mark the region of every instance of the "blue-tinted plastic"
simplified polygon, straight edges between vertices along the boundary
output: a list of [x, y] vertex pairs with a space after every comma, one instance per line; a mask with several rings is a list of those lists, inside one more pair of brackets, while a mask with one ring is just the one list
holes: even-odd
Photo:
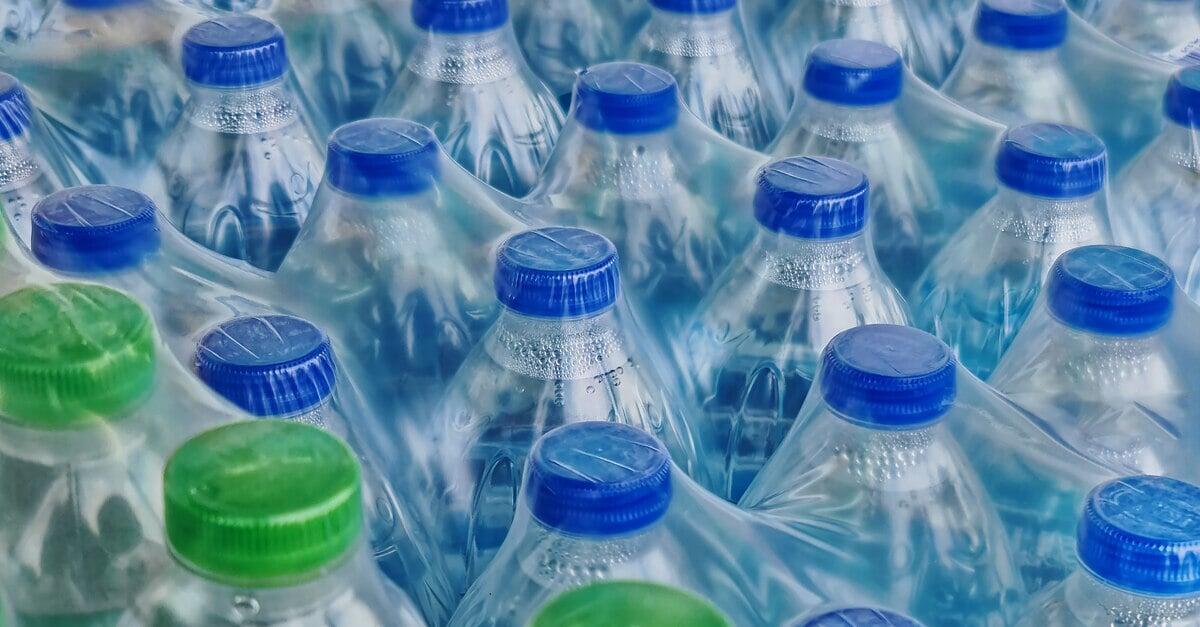
[[941, 418], [951, 407], [956, 397], [956, 362], [950, 348], [933, 336], [913, 328], [895, 325], [869, 325], [848, 330], [835, 337], [825, 351], [822, 361], [822, 392], [826, 402], [835, 411], [853, 421], [873, 428], [892, 429], [907, 429], [929, 424]]
[[467, 34], [487, 31], [501, 27], [509, 20], [508, 0], [412, 0], [412, 20], [419, 29], [435, 32]]
[[767, 229], [800, 238], [815, 239], [830, 239], [851, 236], [866, 227], [869, 186], [866, 175], [852, 164], [836, 159], [824, 157], [792, 157], [769, 164], [759, 173], [754, 204], [757, 221]]
[[205, 86], [229, 88], [259, 85], [279, 78], [289, 69], [284, 33], [273, 23], [256, 17], [244, 16], [226, 16], [200, 23], [188, 30], [182, 43], [182, 61], [185, 76], [191, 81]]
[[30, 123], [32, 115], [31, 106], [24, 89], [16, 78], [6, 73], [0, 72], [0, 141], [7, 141], [22, 134]]
[[697, 14], [707, 14], [723, 12], [734, 8], [737, 4], [737, 0], [650, 0], [650, 4], [657, 9], [680, 13]]
[[283, 417], [307, 411], [325, 402], [335, 387], [336, 374], [331, 345], [324, 333], [307, 321], [289, 316], [274, 315], [261, 317], [241, 317], [223, 323], [207, 333], [199, 342], [195, 357], [195, 367], [199, 378], [224, 398], [253, 415], [264, 417]]
[[1097, 193], [1103, 188], [1107, 174], [1107, 151], [1102, 141], [1092, 133], [1071, 126], [1046, 123], [1033, 123], [1010, 129], [1002, 138], [995, 165], [995, 171], [1001, 183], [1019, 192], [1039, 197], [1063, 199], [1084, 197]]
[[618, 252], [609, 240], [593, 232], [581, 228], [548, 227], [525, 231], [509, 238], [498, 251], [494, 281], [498, 300], [508, 308], [526, 315], [562, 318], [592, 314], [614, 305], [619, 292]]
[[580, 73], [576, 88], [574, 114], [581, 123], [590, 129], [617, 134], [632, 134], [657, 132], [674, 125], [679, 115], [678, 88], [674, 77], [664, 70], [644, 64], [627, 62], [613, 62], [593, 66]]
[[329, 141], [325, 177], [330, 184], [346, 193], [368, 197], [382, 197], [414, 194], [430, 188], [438, 179], [439, 150], [435, 135], [428, 128], [410, 121], [391, 118], [378, 118], [349, 123], [336, 130]]
[[77, 9], [92, 10], [100, 10], [114, 8], [124, 5], [148, 2], [151, 0], [63, 0], [63, 4]]
[[1044, 50], [1061, 46], [1066, 39], [1068, 26], [1068, 10], [1063, 0], [984, 0], [980, 4], [974, 27], [975, 34], [978, 39], [990, 45], [1020, 50]]
[[883, 609], [859, 607], [832, 610], [804, 620], [794, 625], [794, 627], [922, 627], [920, 623], [908, 617], [898, 613]]
[[638, 531], [658, 521], [666, 512], [672, 497], [671, 468], [667, 452], [656, 439], [639, 429], [618, 423], [596, 421], [577, 423], [558, 428], [542, 437], [531, 452], [527, 485], [527, 498], [531, 514], [542, 524], [563, 533], [592, 536], [614, 536]]
[[1200, 126], [1200, 66], [1194, 66], [1179, 70], [1171, 78], [1164, 98], [1163, 109], [1165, 117], [1177, 124], [1191, 128]]
[[1088, 496], [1078, 528], [1077, 547], [1080, 562], [1097, 577], [1116, 587], [1147, 595], [1179, 595], [1200, 593], [1200, 487], [1169, 477], [1135, 476], [1110, 481], [1095, 488]]
[[1092, 333], [1121, 336], [1139, 335], [1157, 330], [1168, 323], [1173, 311], [1175, 286], [1173, 271], [1159, 258], [1137, 249], [1115, 246], [1087, 246], [1068, 251], [1056, 261], [1047, 283], [1047, 301], [1050, 311], [1058, 320], [1071, 327]]
[[61, 190], [42, 199], [33, 209], [31, 249], [34, 255], [42, 264], [60, 271], [79, 273], [100, 273], [118, 271], [139, 265], [146, 256], [156, 253], [160, 246], [160, 234], [156, 219], [157, 209], [150, 199], [139, 192], [115, 186], [84, 186]]
[[870, 41], [850, 39], [838, 39], [824, 42], [814, 47], [808, 58], [804, 76], [804, 89], [812, 97], [837, 104], [853, 106], [866, 106], [884, 104], [896, 100], [901, 92], [903, 77], [902, 57], [896, 51], [884, 44]]

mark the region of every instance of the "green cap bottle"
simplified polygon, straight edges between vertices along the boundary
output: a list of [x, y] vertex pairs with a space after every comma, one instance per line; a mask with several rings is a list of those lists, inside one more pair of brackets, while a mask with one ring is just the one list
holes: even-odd
[[677, 627], [685, 625], [689, 627], [731, 627], [731, 623], [708, 603], [686, 592], [658, 584], [628, 581], [596, 583], [566, 592], [545, 605], [531, 623], [531, 627]]
[[343, 441], [317, 428], [301, 423], [266, 420], [231, 424], [195, 436], [176, 451], [169, 460], [164, 473], [165, 526], [172, 552], [185, 566], [208, 579], [231, 585], [265, 588], [296, 585], [319, 577], [347, 557], [361, 535], [362, 515], [359, 462]]
[[149, 315], [141, 305], [119, 291], [97, 285], [66, 283], [22, 289], [0, 298], [0, 413], [3, 419], [29, 428], [49, 430], [76, 429], [125, 417], [130, 410], [145, 400], [153, 389], [155, 376], [155, 329]]

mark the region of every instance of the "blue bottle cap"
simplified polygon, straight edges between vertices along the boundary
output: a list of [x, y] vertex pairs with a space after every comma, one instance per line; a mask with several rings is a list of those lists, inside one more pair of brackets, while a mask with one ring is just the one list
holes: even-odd
[[1055, 263], [1047, 283], [1047, 304], [1054, 317], [1069, 327], [1096, 334], [1119, 336], [1134, 336], [1156, 331], [1168, 323], [1172, 315], [1174, 302], [1174, 273], [1161, 259], [1140, 250], [1118, 246], [1099, 245], [1076, 248], [1061, 255]]
[[764, 228], [794, 237], [810, 239], [831, 239], [849, 236], [861, 231], [866, 227], [869, 185], [866, 175], [856, 167], [841, 160], [824, 157], [792, 157], [770, 163], [761, 170], [757, 178], [757, 188], [754, 202], [756, 219]]
[[222, 323], [205, 334], [198, 343], [195, 358], [195, 367], [199, 378], [221, 396], [252, 415], [262, 417], [285, 417], [307, 411], [324, 403], [334, 390], [336, 378], [332, 347], [326, 335], [311, 323], [296, 317], [281, 315], [239, 317]]
[[821, 613], [798, 623], [794, 627], [922, 627], [920, 623], [906, 616], [889, 610], [875, 608], [857, 607], [840, 609]]
[[619, 292], [618, 252], [608, 239], [585, 229], [565, 227], [548, 227], [524, 231], [513, 236], [503, 243], [498, 253], [494, 282], [498, 300], [505, 306], [519, 313], [532, 316], [563, 318], [586, 315], [602, 311], [615, 303]]
[[644, 529], [661, 519], [669, 507], [672, 495], [671, 466], [667, 452], [657, 440], [643, 431], [627, 425], [609, 422], [581, 422], [559, 427], [544, 435], [531, 450], [526, 489], [528, 505], [534, 518], [546, 527], [566, 534], [597, 537], [624, 535]]
[[869, 325], [848, 330], [836, 335], [825, 350], [822, 361], [822, 392], [829, 407], [851, 421], [874, 429], [910, 429], [934, 423], [948, 412], [956, 398], [956, 363], [952, 351], [936, 337], [910, 327], [890, 325]]
[[675, 79], [669, 72], [653, 66], [629, 62], [614, 62], [591, 66], [580, 73], [576, 83], [575, 108], [574, 114], [583, 125], [593, 130], [617, 134], [637, 134], [657, 132], [675, 125], [679, 113], [678, 88]]
[[6, 73], [0, 72], [0, 141], [8, 141], [24, 133], [31, 121], [32, 115], [32, 109], [25, 91], [19, 81], [14, 77]]
[[809, 55], [804, 77], [804, 89], [811, 97], [841, 105], [854, 106], [867, 106], [891, 103], [900, 96], [903, 80], [903, 66], [899, 53], [884, 44], [870, 41], [850, 39], [835, 39], [818, 44]]
[[1087, 497], [1077, 531], [1077, 549], [1080, 563], [1098, 578], [1113, 586], [1145, 595], [1163, 596], [1200, 594], [1200, 487], [1171, 478], [1150, 476], [1135, 476], [1113, 480], [1096, 487]]
[[650, 0], [650, 4], [655, 8], [666, 11], [689, 14], [710, 14], [728, 11], [736, 6], [738, 0]]
[[63, 4], [72, 8], [84, 10], [103, 10], [115, 8], [127, 5], [136, 4], [150, 1], [148, 0], [63, 0]]
[[160, 246], [160, 234], [157, 222], [157, 208], [149, 198], [139, 192], [116, 186], [98, 185], [67, 188], [47, 196], [37, 203], [32, 212], [32, 229], [31, 248], [34, 255], [42, 264], [60, 271], [85, 274], [121, 271], [141, 264], [146, 256], [156, 253]]
[[995, 171], [1001, 183], [1015, 191], [1034, 196], [1059, 199], [1079, 198], [1092, 195], [1103, 189], [1107, 173], [1107, 153], [1104, 143], [1092, 133], [1070, 126], [1047, 123], [1033, 123], [1009, 129], [1002, 138], [995, 165]]
[[1063, 0], [983, 0], [979, 7], [974, 26], [975, 35], [980, 41], [993, 46], [1019, 50], [1044, 50], [1060, 47], [1066, 40], [1068, 24], [1068, 10]]
[[336, 188], [349, 194], [368, 197], [383, 197], [408, 195], [420, 192], [432, 187], [439, 177], [439, 151], [436, 136], [427, 128], [414, 122], [391, 118], [376, 118], [349, 123], [335, 130], [329, 141], [326, 168], [326, 180]]
[[1169, 82], [1163, 105], [1164, 115], [1174, 123], [1191, 128], [1200, 127], [1200, 66], [1193, 66], [1179, 70], [1174, 74]]
[[423, 30], [434, 32], [465, 34], [482, 32], [496, 29], [506, 24], [509, 16], [508, 0], [413, 0], [412, 9], [412, 18], [417, 27]]
[[259, 85], [281, 78], [288, 68], [288, 60], [283, 32], [275, 24], [257, 17], [243, 16], [226, 16], [202, 22], [189, 29], [183, 39], [182, 52], [184, 74], [190, 80], [198, 84], [212, 87], [231, 88]]

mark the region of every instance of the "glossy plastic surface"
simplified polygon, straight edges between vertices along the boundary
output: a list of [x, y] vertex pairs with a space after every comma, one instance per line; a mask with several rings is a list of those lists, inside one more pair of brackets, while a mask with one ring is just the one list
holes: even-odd
[[28, 246], [31, 232], [30, 213], [34, 205], [45, 196], [63, 187], [65, 181], [71, 180], [70, 170], [59, 148], [48, 135], [40, 112], [35, 110], [23, 86], [13, 76], [0, 73], [0, 198], [7, 221], [16, 235], [20, 245]]
[[1144, 54], [1159, 56], [1170, 56], [1194, 41], [1200, 31], [1200, 9], [1194, 3], [1178, 0], [1105, 0], [1098, 3], [1098, 9], [1091, 19], [1100, 31], [1126, 46]]

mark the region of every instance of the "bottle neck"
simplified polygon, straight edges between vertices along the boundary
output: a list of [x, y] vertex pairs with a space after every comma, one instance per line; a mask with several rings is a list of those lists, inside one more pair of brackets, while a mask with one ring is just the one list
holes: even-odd
[[767, 281], [795, 290], [834, 290], [864, 283], [880, 275], [870, 242], [865, 230], [851, 236], [837, 239], [803, 239], [773, 232], [760, 227], [759, 232], [748, 249], [745, 260], [753, 272]]
[[647, 45], [653, 50], [665, 55], [683, 57], [717, 57], [736, 51], [740, 46], [740, 40], [736, 8], [715, 13], [694, 14], [652, 9], [652, 17], [645, 31]]
[[457, 34], [426, 32], [412, 52], [408, 62], [408, 69], [418, 75], [438, 82], [467, 85], [488, 84], [515, 74], [521, 69], [521, 54], [511, 27], [507, 24], [502, 27], [481, 33]]
[[1057, 63], [1059, 47], [1037, 50], [1029, 50], [1012, 48], [996, 45], [976, 39], [970, 47], [969, 67], [973, 69], [980, 65], [993, 71], [1011, 74], [1014, 69], [1027, 70], [1036, 70]]
[[1018, 239], [1049, 244], [1068, 244], [1077, 242], [1092, 241], [1101, 236], [1100, 209], [1097, 204], [1101, 194], [1071, 199], [1042, 198], [1021, 193], [1002, 186], [992, 206], [989, 216], [992, 226]]
[[865, 142], [891, 134], [894, 130], [896, 123], [894, 103], [869, 106], [847, 106], [825, 101], [809, 96], [803, 107], [798, 114], [797, 125], [816, 135], [832, 140], [855, 143]]
[[1200, 174], [1200, 128], [1194, 128], [1176, 123], [1170, 120], [1166, 120], [1163, 129], [1155, 143], [1155, 149], [1162, 158], [1180, 167]]
[[241, 88], [214, 88], [191, 83], [190, 88], [191, 98], [187, 106], [187, 118], [192, 125], [211, 131], [232, 134], [250, 134], [280, 129], [295, 122], [299, 115], [299, 107], [284, 78], [261, 85]]
[[[529, 530], [524, 536], [516, 554], [521, 572], [543, 588], [556, 588], [571, 587], [620, 574], [630, 564], [644, 558], [653, 548], [662, 526], [659, 522], [632, 533], [615, 536], [579, 536], [567, 534], [543, 525], [524, 512]], [[519, 518], [513, 525], [514, 529], [522, 527]]]
[[594, 377], [627, 362], [625, 340], [620, 330], [614, 306], [594, 314], [570, 318], [550, 318], [527, 316], [506, 308], [502, 312], [493, 328], [484, 341], [485, 349], [496, 363], [509, 370], [531, 377], [544, 380], [580, 380]]
[[1115, 587], [1094, 575], [1085, 568], [1081, 568], [1065, 582], [1066, 604], [1070, 611], [1082, 624], [1149, 625], [1165, 625], [1190, 624], [1194, 621], [1200, 621], [1200, 595], [1180, 596], [1154, 596], [1142, 595]]
[[36, 180], [42, 176], [42, 167], [34, 155], [28, 133], [23, 133], [0, 143], [0, 192], [6, 192], [21, 188]]
[[[929, 489], [947, 480], [952, 474], [945, 469], [956, 467], [958, 463], [947, 446], [942, 421], [910, 429], [887, 429], [864, 425], [847, 416], [842, 415], [830, 408], [832, 432], [827, 440], [831, 444], [825, 454], [834, 456], [845, 469], [845, 475], [861, 486], [883, 492], [899, 492]], [[814, 436], [814, 440], [821, 440], [820, 436]]]

